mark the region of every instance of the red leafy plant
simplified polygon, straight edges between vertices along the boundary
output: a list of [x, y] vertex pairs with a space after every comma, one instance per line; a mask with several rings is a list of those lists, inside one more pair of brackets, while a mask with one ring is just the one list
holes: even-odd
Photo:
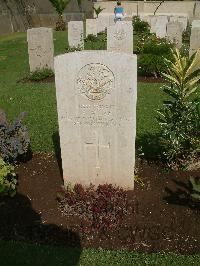
[[76, 184], [73, 189], [66, 189], [62, 188], [61, 192], [58, 192], [57, 196], [60, 206], [62, 213], [67, 216], [74, 216], [78, 217], [85, 222], [90, 225], [91, 231], [96, 229], [101, 230], [106, 230], [117, 227], [121, 223], [124, 216], [128, 211], [128, 205], [127, 192], [119, 187], [114, 187], [113, 185], [109, 184], [100, 185], [96, 188], [92, 185], [86, 188], [79, 184]]

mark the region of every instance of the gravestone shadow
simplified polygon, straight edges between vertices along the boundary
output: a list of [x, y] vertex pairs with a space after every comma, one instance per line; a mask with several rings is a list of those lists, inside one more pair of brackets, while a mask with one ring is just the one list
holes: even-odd
[[142, 134], [137, 136], [136, 141], [136, 151], [138, 156], [140, 157], [140, 156], [148, 160], [157, 161], [157, 160], [161, 160], [161, 155], [160, 157], [161, 151], [161, 146], [159, 140], [160, 135], [158, 134], [152, 134], [148, 133], [146, 134]]
[[58, 168], [59, 166], [60, 175], [63, 176], [62, 163], [61, 153], [60, 142], [59, 132], [57, 131], [53, 133], [52, 138], [53, 143], [54, 147], [54, 152], [57, 160]]
[[188, 184], [174, 179], [172, 180], [177, 187], [177, 189], [175, 190], [173, 190], [167, 187], [165, 187], [165, 191], [168, 195], [163, 198], [168, 204], [183, 206], [190, 207], [188, 208], [200, 210], [200, 206], [199, 202], [195, 202], [191, 199], [190, 195], [192, 192], [192, 188], [190, 184], [188, 182]]
[[[41, 248], [47, 245], [46, 249], [51, 248], [55, 253], [58, 246], [63, 249], [63, 252], [58, 251], [55, 257], [50, 255], [45, 257], [48, 261], [47, 265], [49, 265], [49, 262], [48, 256], [52, 257], [51, 261], [51, 265], [60, 265], [59, 262], [62, 261], [65, 263], [62, 265], [67, 265], [74, 266], [78, 264], [82, 250], [79, 235], [71, 230], [64, 229], [54, 224], [43, 224], [40, 215], [32, 208], [30, 199], [24, 195], [18, 194], [13, 198], [6, 198], [0, 199], [0, 242], [5, 241], [16, 241], [16, 243], [23, 243], [24, 245], [33, 244], [37, 251], [37, 256], [41, 257], [44, 263], [44, 253]], [[17, 256], [15, 250], [11, 253], [9, 249], [10, 256]], [[21, 255], [25, 256], [24, 261], [26, 258], [26, 253], [22, 251], [20, 258], [21, 260]], [[18, 258], [13, 257], [13, 259], [17, 264]], [[40, 244], [40, 248], [38, 248], [38, 244]], [[1, 252], [1, 244], [0, 246], [0, 254]]]

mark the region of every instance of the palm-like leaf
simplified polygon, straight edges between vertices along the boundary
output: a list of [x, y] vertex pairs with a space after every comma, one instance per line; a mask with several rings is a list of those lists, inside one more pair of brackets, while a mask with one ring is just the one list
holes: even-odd
[[49, 0], [52, 4], [54, 8], [55, 8], [57, 13], [60, 15], [62, 15], [67, 5], [70, 1], [71, 0]]
[[98, 17], [98, 15], [106, 8], [101, 8], [100, 6], [96, 8], [94, 6], [93, 9], [94, 10], [97, 17]]

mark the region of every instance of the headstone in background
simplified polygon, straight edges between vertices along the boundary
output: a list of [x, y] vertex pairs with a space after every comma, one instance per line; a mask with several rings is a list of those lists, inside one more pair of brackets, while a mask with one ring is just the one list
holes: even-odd
[[123, 52], [131, 54], [133, 54], [133, 31], [132, 22], [126, 21], [128, 22], [120, 21], [113, 26], [108, 27], [107, 32], [107, 50], [110, 51]]
[[122, 54], [104, 51], [84, 51], [60, 55], [55, 58], [55, 75], [59, 129], [64, 183], [73, 185], [78, 183], [88, 187], [91, 183], [95, 185], [104, 184], [110, 184], [120, 186], [126, 189], [133, 189], [134, 183], [135, 148], [136, 126], [137, 73], [137, 55]]
[[68, 23], [68, 42], [70, 47], [80, 48], [83, 49], [84, 47], [84, 34], [83, 21], [71, 21], [69, 22]]
[[95, 19], [86, 19], [86, 38], [87, 36], [93, 34], [91, 35], [97, 36], [97, 20]]
[[182, 44], [182, 36], [183, 28], [182, 23], [177, 22], [179, 21], [173, 21], [175, 22], [171, 21], [173, 22], [168, 22], [167, 25], [167, 38], [170, 42], [174, 43], [177, 48], [181, 48]]
[[181, 23], [182, 23], [183, 27], [183, 31], [187, 29], [188, 22], [188, 18], [186, 17], [178, 17], [178, 22]]
[[149, 22], [150, 26], [150, 32], [152, 33], [156, 33], [156, 24], [158, 17], [159, 16], [149, 16], [149, 18], [150, 24]]
[[54, 70], [54, 49], [53, 36], [53, 32], [51, 28], [39, 27], [41, 28], [36, 28], [28, 29], [27, 32], [28, 51], [29, 57], [29, 61], [30, 71], [32, 72], [38, 70], [40, 70], [46, 68]]
[[99, 15], [99, 17], [97, 19], [97, 31], [98, 33], [101, 32], [105, 31], [110, 24], [108, 23], [110, 23], [110, 19], [108, 15]]
[[109, 17], [109, 26], [111, 26], [115, 25], [115, 15], [114, 14], [110, 14]]
[[200, 49], [200, 27], [195, 27], [191, 29], [190, 44], [190, 48], [189, 55], [191, 56], [196, 52], [199, 47]]
[[155, 28], [155, 32], [157, 37], [161, 38], [165, 38], [166, 36], [166, 26], [168, 22], [168, 17], [166, 16], [158, 16], [156, 21]]
[[196, 27], [200, 27], [200, 20], [193, 20], [192, 23], [192, 28]]
[[178, 22], [182, 24], [182, 31], [186, 30], [188, 22], [188, 21], [187, 17], [182, 17], [184, 16], [180, 17], [182, 16], [172, 16], [169, 18], [169, 22]]

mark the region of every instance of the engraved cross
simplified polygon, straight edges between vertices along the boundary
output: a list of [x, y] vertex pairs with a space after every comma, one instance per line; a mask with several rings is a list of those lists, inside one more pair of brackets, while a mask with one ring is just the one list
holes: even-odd
[[104, 145], [100, 144], [99, 136], [98, 135], [96, 143], [90, 142], [86, 142], [85, 144], [90, 146], [91, 147], [95, 147], [96, 151], [96, 169], [100, 169], [101, 168], [100, 163], [100, 150], [104, 148], [109, 149], [110, 149], [110, 143], [109, 143], [106, 145]]

